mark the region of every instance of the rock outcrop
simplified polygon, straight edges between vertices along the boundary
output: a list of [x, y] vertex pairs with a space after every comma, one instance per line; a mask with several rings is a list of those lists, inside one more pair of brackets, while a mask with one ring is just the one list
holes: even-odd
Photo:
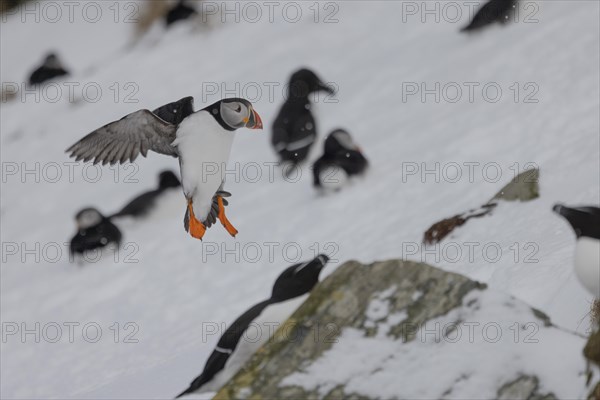
[[496, 207], [499, 201], [528, 201], [539, 197], [539, 169], [531, 169], [525, 171], [518, 175], [487, 202], [478, 208], [467, 211], [442, 220], [432, 225], [424, 234], [423, 242], [427, 244], [439, 243], [456, 228], [465, 224], [469, 219], [482, 217], [491, 214], [492, 210]]
[[[508, 295], [490, 290], [484, 285], [457, 274], [446, 272], [425, 264], [398, 260], [392, 260], [365, 265], [354, 261], [345, 263], [316, 287], [308, 299], [275, 334], [271, 340], [257, 352], [234, 378], [217, 393], [216, 399], [294, 399], [457, 398], [501, 398], [544, 399], [584, 397], [589, 389], [585, 387], [585, 361], [581, 353], [584, 343], [584, 338], [554, 326], [543, 313]], [[563, 379], [556, 381], [556, 367], [565, 375]]]

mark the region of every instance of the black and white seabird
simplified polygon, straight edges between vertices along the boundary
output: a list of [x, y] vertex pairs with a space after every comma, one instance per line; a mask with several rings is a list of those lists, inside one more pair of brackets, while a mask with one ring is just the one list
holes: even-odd
[[313, 164], [313, 184], [318, 188], [325, 188], [338, 189], [346, 181], [348, 177], [358, 175], [364, 172], [368, 166], [368, 162], [348, 132], [342, 129], [336, 129], [327, 136], [324, 146], [324, 154]]
[[553, 210], [567, 220], [575, 232], [576, 236], [576, 242], [574, 262], [574, 267], [575, 273], [582, 284], [595, 298], [600, 299], [600, 208], [594, 206], [572, 208], [561, 205], [554, 205]]
[[310, 149], [317, 137], [316, 123], [311, 111], [311, 103], [308, 95], [322, 90], [333, 95], [334, 89], [322, 82], [314, 72], [308, 69], [300, 69], [291, 76], [289, 84], [288, 96], [273, 124], [271, 142], [281, 161], [297, 164], [306, 159]]
[[165, 17], [165, 22], [168, 27], [175, 22], [187, 19], [197, 14], [196, 10], [192, 7], [186, 4], [186, 0], [179, 0], [175, 6], [169, 10]]
[[[217, 390], [230, 379], [259, 348], [270, 339], [270, 334], [285, 322], [290, 315], [305, 301], [311, 291], [318, 282], [320, 272], [330, 259], [325, 255], [321, 254], [311, 261], [294, 265], [284, 270], [277, 279], [274, 284], [271, 297], [255, 305], [239, 317], [224, 333], [206, 363], [202, 374], [193, 381], [188, 388], [176, 397], [180, 397], [194, 392], [203, 393]], [[260, 330], [259, 339], [243, 340], [244, 334], [250, 326]]]
[[171, 171], [164, 171], [159, 174], [159, 179], [158, 188], [154, 190], [146, 192], [136, 197], [127, 204], [118, 212], [112, 215], [110, 218], [129, 216], [138, 218], [147, 215], [154, 206], [157, 199], [165, 192], [169, 189], [180, 187], [181, 185], [180, 181], [176, 175]]
[[42, 65], [32, 72], [29, 78], [29, 85], [38, 85], [57, 77], [68, 75], [69, 72], [63, 67], [61, 63], [56, 54], [50, 52], [46, 57]]
[[76, 255], [83, 255], [88, 251], [96, 250], [107, 246], [112, 243], [120, 246], [122, 235], [119, 229], [109, 219], [105, 217], [95, 208], [85, 208], [77, 213], [75, 217], [77, 225], [78, 231], [72, 239], [70, 243], [70, 252], [71, 256]]
[[503, 24], [509, 22], [517, 6], [517, 0], [491, 0], [485, 4], [478, 10], [469, 24], [461, 29], [461, 32], [465, 32], [477, 30], [496, 22]]
[[[229, 233], [234, 237], [238, 232], [225, 216], [225, 206], [222, 196], [216, 193], [222, 191], [224, 173], [231, 149], [235, 132], [238, 128], [263, 129], [262, 121], [250, 102], [244, 99], [234, 98], [221, 100], [197, 112], [193, 112], [193, 97], [186, 97], [176, 102], [165, 105], [152, 112], [146, 109], [132, 113], [117, 121], [108, 124], [90, 133], [67, 150], [70, 156], [80, 160], [113, 165], [117, 163], [133, 162], [140, 153], [145, 157], [149, 150], [179, 158], [183, 190], [187, 203], [186, 213], [184, 219], [184, 228], [195, 238], [202, 239], [207, 227], [207, 223], [215, 214]], [[215, 196], [217, 207], [213, 207]]]

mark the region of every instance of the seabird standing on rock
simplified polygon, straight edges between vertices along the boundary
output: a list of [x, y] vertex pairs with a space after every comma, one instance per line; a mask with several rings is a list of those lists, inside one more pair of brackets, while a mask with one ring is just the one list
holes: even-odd
[[[184, 219], [184, 228], [195, 238], [202, 240], [209, 222], [215, 214], [229, 233], [234, 237], [238, 232], [225, 216], [223, 196], [218, 194], [223, 188], [223, 176], [232, 146], [235, 131], [240, 128], [263, 129], [262, 121], [250, 102], [244, 99], [234, 98], [221, 100], [197, 112], [193, 112], [193, 97], [188, 97], [161, 107], [153, 112], [145, 109], [132, 113], [117, 121], [108, 124], [90, 133], [67, 150], [70, 156], [80, 160], [113, 165], [117, 163], [133, 162], [140, 153], [145, 157], [149, 150], [179, 158], [183, 190], [187, 203], [186, 213]], [[213, 205], [215, 195], [217, 204], [216, 211]]]
[[[259, 348], [270, 339], [270, 334], [284, 323], [295, 310], [307, 299], [309, 294], [318, 282], [320, 272], [330, 259], [325, 255], [321, 254], [311, 261], [294, 265], [283, 271], [274, 283], [272, 294], [270, 298], [255, 305], [239, 317], [225, 332], [221, 337], [215, 349], [207, 360], [202, 374], [193, 381], [188, 388], [176, 397], [180, 397], [194, 392], [203, 393], [217, 390], [231, 378], [255, 352]], [[260, 330], [258, 340], [244, 340], [244, 335], [250, 326]]]

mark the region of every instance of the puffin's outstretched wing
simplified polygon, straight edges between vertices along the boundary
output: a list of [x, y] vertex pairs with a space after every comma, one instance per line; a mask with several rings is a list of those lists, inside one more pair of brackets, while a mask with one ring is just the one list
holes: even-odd
[[173, 124], [178, 125], [188, 116], [194, 113], [193, 101], [193, 97], [189, 96], [181, 99], [175, 102], [170, 103], [160, 107], [154, 110], [153, 113], [154, 114], [165, 121]]
[[82, 159], [86, 162], [93, 159], [95, 164], [100, 162], [104, 165], [108, 163], [112, 165], [128, 161], [133, 162], [140, 153], [145, 157], [149, 149], [158, 153], [178, 157], [177, 149], [170, 144], [176, 139], [177, 125], [164, 121], [148, 110], [143, 109], [130, 114], [119, 120], [108, 124], [92, 132], [65, 151], [78, 161]]

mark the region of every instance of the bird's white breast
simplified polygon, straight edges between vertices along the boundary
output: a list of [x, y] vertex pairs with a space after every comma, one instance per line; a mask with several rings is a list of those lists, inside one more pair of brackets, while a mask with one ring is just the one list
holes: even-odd
[[600, 298], [600, 240], [587, 237], [582, 237], [577, 240], [575, 252], [575, 272], [578, 278], [585, 288], [596, 298]]
[[[206, 392], [217, 391], [235, 375], [240, 369], [261, 346], [267, 342], [274, 333], [308, 297], [308, 294], [283, 302], [270, 305], [251, 323], [249, 327], [242, 336], [236, 348], [225, 365], [224, 369], [220, 372], [209, 382], [202, 387], [199, 392]], [[290, 337], [289, 340], [294, 340], [294, 337]]]
[[221, 184], [225, 176], [227, 162], [229, 158], [234, 137], [234, 132], [226, 130], [206, 111], [199, 111], [189, 116], [180, 124], [176, 134], [176, 140], [172, 143], [177, 146], [180, 157], [181, 172], [183, 189], [185, 196], [193, 199], [194, 212], [199, 220], [204, 220], [210, 211], [213, 196]]

